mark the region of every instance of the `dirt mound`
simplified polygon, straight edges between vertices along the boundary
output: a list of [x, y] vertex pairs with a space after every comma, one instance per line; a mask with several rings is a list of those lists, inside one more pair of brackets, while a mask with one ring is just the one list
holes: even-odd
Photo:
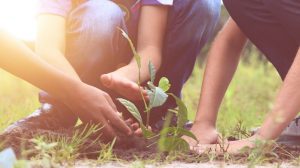
[[[84, 136], [88, 134], [88, 130], [86, 125], [82, 125], [72, 129], [68, 129], [52, 131], [39, 129], [33, 130], [29, 130], [21, 128], [18, 128], [0, 135], [0, 139], [3, 143], [2, 148], [6, 148], [9, 147], [13, 148], [17, 155], [21, 157], [22, 151], [30, 149], [34, 149], [35, 143], [31, 140], [40, 137], [44, 137], [53, 142], [60, 139], [64, 139], [65, 142], [71, 142], [74, 138], [79, 133]], [[146, 140], [145, 138], [133, 136], [127, 136], [120, 134], [118, 139], [114, 145], [114, 152], [116, 156], [121, 158], [125, 160], [131, 160], [137, 158], [152, 158], [156, 156], [156, 146], [151, 144], [156, 140]], [[78, 151], [82, 157], [93, 158], [97, 158], [98, 154], [101, 149], [101, 144], [107, 143], [107, 138], [103, 137], [101, 131], [96, 131], [84, 138], [81, 143]], [[35, 154], [33, 153], [27, 157], [29, 157]], [[82, 138], [81, 136], [77, 138]]]
[[[56, 142], [57, 139], [64, 139], [66, 143], [74, 141], [74, 136], [80, 132], [83, 136], [87, 131], [86, 126], [80, 126], [73, 129], [52, 131], [46, 130], [28, 130], [20, 128], [14, 130], [8, 133], [0, 134], [0, 140], [4, 143], [3, 147], [12, 147], [15, 151], [18, 156], [21, 156], [22, 152], [27, 150], [34, 149], [36, 144], [32, 141], [33, 138], [40, 137], [48, 137], [50, 142]], [[123, 160], [129, 161], [138, 159], [155, 160], [165, 160], [168, 154], [164, 153], [159, 153], [155, 144], [156, 139], [148, 140], [140, 137], [119, 135], [119, 139], [115, 143], [113, 151], [117, 158]], [[108, 141], [102, 136], [101, 131], [96, 131], [86, 137], [79, 146], [78, 153], [82, 158], [88, 158], [93, 159], [97, 158], [101, 149], [103, 143]], [[192, 163], [206, 162], [210, 161], [211, 157], [213, 156], [215, 160], [223, 161], [225, 159], [229, 157], [237, 163], [246, 163], [249, 155], [243, 154], [233, 156], [223, 155], [218, 155], [204, 154], [200, 155], [192, 152], [181, 154], [177, 153], [175, 158], [173, 159], [178, 161]], [[268, 158], [270, 162], [277, 161], [284, 161], [293, 159], [292, 156], [299, 156], [300, 152], [300, 148], [296, 146], [297, 147], [289, 148], [291, 147], [278, 146], [270, 153], [264, 154]], [[28, 157], [35, 155], [37, 153], [31, 153]]]

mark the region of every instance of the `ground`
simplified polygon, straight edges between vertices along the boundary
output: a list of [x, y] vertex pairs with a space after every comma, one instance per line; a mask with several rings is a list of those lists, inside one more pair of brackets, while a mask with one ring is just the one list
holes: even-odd
[[[280, 85], [281, 81], [271, 64], [267, 64], [256, 57], [254, 57], [247, 61], [242, 62], [234, 79], [224, 99], [218, 120], [217, 126], [220, 133], [225, 136], [233, 136], [237, 138], [241, 138], [253, 128], [258, 127], [262, 122], [266, 114], [272, 106], [272, 103]], [[25, 82], [22, 81], [5, 72], [0, 71], [0, 131], [2, 131], [10, 124], [14, 121], [26, 116], [36, 109], [39, 105], [37, 98], [38, 89]], [[250, 165], [268, 163], [267, 168], [271, 165], [278, 165], [284, 162], [280, 167], [289, 167], [300, 163], [300, 159], [298, 154], [288, 153], [294, 156], [288, 158], [275, 155], [270, 151], [270, 153], [256, 153], [257, 157], [253, 158], [249, 157], [243, 158], [241, 162], [236, 161], [237, 157], [223, 156], [221, 159], [214, 156], [208, 155], [205, 157], [194, 157], [190, 160], [186, 159], [181, 160], [178, 156], [174, 157], [165, 157], [165, 160], [173, 161], [178, 160], [184, 162], [174, 162], [171, 164], [163, 164], [163, 167], [221, 167], [228, 165], [224, 162], [231, 163], [230, 167], [240, 167], [242, 163], [245, 166]], [[126, 166], [135, 167], [143, 167], [147, 165], [150, 167], [156, 167], [156, 163], [153, 158], [148, 162], [149, 158], [143, 158], [141, 162], [138, 153], [136, 157], [132, 156], [127, 163], [121, 162], [121, 164], [113, 160], [121, 159], [115, 157], [109, 146], [104, 146], [100, 152], [102, 156], [92, 161], [78, 160], [77, 155], [71, 152], [61, 151], [55, 151], [55, 157], [47, 157], [48, 153], [44, 153], [40, 150], [39, 155], [31, 159], [47, 158], [49, 162], [56, 161], [73, 166], [80, 167], [86, 167], [98, 165], [114, 167]], [[189, 110], [189, 118], [193, 121], [197, 107], [198, 99], [200, 91], [203, 74], [203, 69], [197, 64], [192, 76], [184, 88], [183, 99], [187, 105]], [[42, 140], [35, 144], [42, 146]], [[67, 149], [76, 149], [76, 147], [72, 148], [69, 145]], [[59, 144], [62, 146], [68, 146], [64, 144]], [[126, 151], [125, 155], [131, 153]], [[186, 162], [196, 162], [194, 163], [184, 163]], [[64, 160], [71, 160], [66, 162]]]

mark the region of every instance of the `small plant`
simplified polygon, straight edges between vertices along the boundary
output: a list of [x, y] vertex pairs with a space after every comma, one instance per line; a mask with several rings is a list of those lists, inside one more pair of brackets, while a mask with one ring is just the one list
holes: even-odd
[[78, 158], [79, 158], [81, 154], [87, 154], [85, 153], [81, 153], [82, 149], [84, 151], [95, 144], [100, 143], [98, 138], [97, 138], [91, 142], [87, 143], [89, 137], [100, 130], [101, 127], [94, 125], [87, 125], [81, 130], [76, 130], [71, 137], [60, 135], [40, 135], [30, 141], [34, 144], [34, 148], [26, 151], [29, 155], [31, 154], [35, 154], [34, 160], [41, 162], [49, 167], [53, 167], [56, 163], [65, 164], [66, 161], [68, 161], [67, 164], [72, 163]]
[[251, 135], [247, 129], [247, 128], [244, 124], [242, 120], [238, 120], [237, 124], [236, 125], [233, 129], [232, 134], [233, 137], [237, 139], [249, 138]]
[[40, 165], [42, 165], [46, 167], [56, 167], [56, 163], [55, 163], [54, 159], [51, 154], [57, 146], [58, 144], [57, 142], [47, 143], [42, 137], [38, 137], [40, 138], [30, 140], [35, 144], [35, 150], [37, 151], [37, 155], [35, 156], [36, 160], [40, 162]]
[[254, 145], [255, 144], [254, 148], [250, 148], [246, 147], [240, 151], [243, 153], [248, 153], [248, 157], [247, 159], [248, 163], [248, 167], [255, 167], [256, 165], [260, 165], [264, 163], [268, 163], [275, 160], [279, 161], [280, 160], [280, 156], [276, 153], [276, 150], [278, 146], [275, 141], [267, 141], [258, 140], [254, 141]]
[[113, 148], [116, 142], [116, 138], [111, 142], [113, 143], [105, 144], [101, 144], [101, 148], [97, 161], [97, 163], [101, 163], [102, 164], [113, 160], [117, 157], [113, 154]]
[[[184, 126], [187, 121], [187, 110], [186, 106], [183, 101], [172, 93], [167, 93], [171, 86], [171, 85], [167, 77], [162, 77], [159, 81], [157, 87], [154, 83], [156, 80], [156, 70], [154, 66], [150, 60], [148, 66], [150, 77], [150, 81], [147, 82], [147, 87], [143, 88], [146, 90], [149, 97], [149, 102], [147, 102], [143, 94], [142, 89], [140, 91], [142, 100], [144, 104], [146, 116], [146, 125], [143, 121], [140, 112], [135, 104], [125, 99], [119, 98], [118, 100], [121, 104], [125, 106], [126, 108], [139, 123], [143, 133], [144, 137], [148, 139], [159, 136], [158, 146], [160, 151], [165, 151], [169, 152], [174, 150], [187, 151], [190, 149], [188, 144], [185, 140], [180, 137], [187, 136], [197, 140], [195, 136], [189, 131], [184, 129]], [[178, 108], [174, 109], [170, 109], [165, 120], [164, 127], [160, 133], [156, 135], [149, 128], [150, 115], [152, 110], [163, 105], [167, 100], [169, 96], [175, 99]], [[138, 67], [138, 73], [139, 79], [137, 83], [141, 89], [141, 56], [137, 52], [131, 39], [124, 30], [120, 29], [123, 35], [128, 41], [132, 51], [133, 55]], [[170, 122], [174, 114], [177, 116], [177, 127], [170, 127]]]

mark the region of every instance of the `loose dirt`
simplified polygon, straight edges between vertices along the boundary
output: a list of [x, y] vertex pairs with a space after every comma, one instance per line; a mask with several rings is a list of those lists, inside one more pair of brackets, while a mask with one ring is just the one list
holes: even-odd
[[[126, 165], [133, 163], [137, 160], [154, 160], [160, 163], [164, 163], [166, 160], [177, 161], [163, 166], [168, 168], [175, 167], [191, 168], [196, 167], [214, 167], [222, 165], [226, 167], [226, 164], [222, 163], [227, 156], [222, 155], [214, 156], [214, 161], [220, 161], [220, 163], [215, 162], [206, 164], [205, 162], [210, 162], [212, 156], [208, 154], [199, 155], [195, 153], [191, 152], [183, 154], [178, 153], [173, 156], [168, 155], [165, 153], [158, 153], [155, 145], [147, 147], [156, 140], [149, 141], [139, 137], [127, 137], [121, 135], [119, 140], [116, 143], [113, 150], [117, 159], [127, 161]], [[83, 126], [79, 126], [74, 130], [59, 130], [55, 131], [39, 130], [24, 130], [20, 128], [13, 131], [8, 134], [4, 134], [0, 135], [0, 140], [5, 142], [4, 147], [12, 147], [19, 157], [21, 154], [21, 150], [33, 149], [35, 144], [30, 140], [39, 136], [51, 137], [52, 139], [64, 137], [66, 139], [71, 139], [76, 131], [84, 131]], [[81, 159], [94, 159], [98, 157], [98, 153], [101, 149], [101, 143], [105, 142], [105, 138], [101, 137], [101, 132], [97, 132], [90, 136], [83, 142], [78, 151], [81, 155]], [[275, 163], [288, 163], [293, 159], [290, 155], [299, 157], [300, 152], [299, 148], [293, 148], [281, 147], [274, 150], [275, 155], [266, 156], [270, 159], [268, 161], [270, 164]], [[241, 167], [240, 163], [247, 163], [248, 155], [237, 155], [235, 156], [231, 156], [230, 162], [233, 163], [228, 167]], [[106, 165], [110, 167], [121, 167], [124, 165], [114, 162]], [[75, 164], [79, 167], [86, 167], [87, 163], [82, 162]], [[33, 153], [27, 157], [29, 157], [36, 154]], [[290, 152], [287, 155], [285, 151]], [[89, 165], [93, 162], [89, 161]]]

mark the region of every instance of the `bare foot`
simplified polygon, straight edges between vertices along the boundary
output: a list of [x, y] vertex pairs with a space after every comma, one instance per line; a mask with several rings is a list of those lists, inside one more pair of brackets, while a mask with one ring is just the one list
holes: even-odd
[[127, 99], [134, 101], [138, 100], [142, 100], [141, 91], [142, 91], [143, 96], [147, 98], [147, 93], [144, 89], [139, 87], [137, 83], [136, 83], [138, 79], [137, 75], [134, 69], [128, 68], [130, 67], [125, 66], [115, 71], [101, 76], [101, 81], [104, 86], [108, 88], [113, 90], [123, 96]]

